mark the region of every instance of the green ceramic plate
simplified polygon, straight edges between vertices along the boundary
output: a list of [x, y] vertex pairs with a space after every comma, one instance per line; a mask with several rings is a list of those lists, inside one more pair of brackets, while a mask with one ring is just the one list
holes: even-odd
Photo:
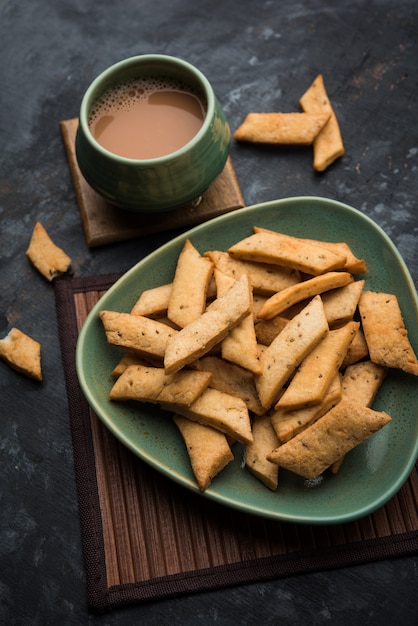
[[[201, 252], [210, 249], [225, 249], [237, 240], [251, 234], [253, 225], [275, 229], [292, 235], [335, 241], [346, 240], [357, 255], [366, 259], [369, 269], [366, 279], [366, 288], [394, 293], [398, 296], [413, 347], [418, 351], [418, 301], [413, 282], [404, 262], [392, 242], [378, 226], [359, 211], [337, 202], [322, 198], [302, 197], [275, 201], [249, 207], [220, 217], [194, 228], [158, 249], [127, 272], [106, 294], [90, 313], [79, 336], [76, 358], [78, 376], [83, 392], [94, 411], [115, 436], [144, 461], [190, 490], [198, 492], [181, 437], [169, 416], [153, 405], [108, 402], [108, 394], [112, 384], [110, 373], [122, 353], [107, 343], [97, 312], [102, 308], [128, 313], [142, 290], [172, 281], [177, 257], [187, 236]], [[243, 447], [238, 443], [234, 447], [235, 460], [215, 478], [212, 485], [202, 496], [244, 511], [271, 518], [301, 523], [324, 524], [338, 523], [359, 518], [380, 507], [400, 489], [413, 468], [418, 453], [418, 402], [416, 377], [402, 372], [390, 371], [374, 403], [374, 408], [388, 412], [392, 417], [392, 422], [348, 454], [339, 473], [334, 476], [326, 473], [315, 481], [307, 481], [283, 470], [280, 471], [279, 486], [276, 492], [270, 491], [248, 472], [243, 465]]]

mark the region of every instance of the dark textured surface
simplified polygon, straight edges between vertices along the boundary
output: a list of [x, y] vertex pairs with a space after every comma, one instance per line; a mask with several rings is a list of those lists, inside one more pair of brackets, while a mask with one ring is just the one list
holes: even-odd
[[409, 557], [147, 604], [100, 617], [88, 615], [69, 425], [52, 286], [32, 269], [24, 255], [35, 220], [41, 220], [56, 242], [72, 256], [74, 273], [79, 276], [125, 270], [172, 235], [168, 233], [90, 251], [86, 245], [58, 126], [60, 120], [76, 116], [81, 98], [90, 81], [105, 67], [127, 56], [150, 52], [176, 54], [197, 65], [210, 79], [234, 130], [249, 110], [298, 110], [298, 98], [321, 71], [340, 122], [347, 154], [322, 175], [314, 174], [310, 149], [271, 149], [232, 144], [232, 157], [246, 204], [297, 195], [320, 195], [346, 202], [373, 218], [394, 239], [414, 278], [418, 279], [418, 223], [417, 192], [418, 8], [414, 0], [394, 3], [388, 0], [281, 2], [161, 0], [113, 2], [25, 0], [2, 0], [0, 14], [0, 333], [3, 337], [14, 324], [43, 343], [44, 383], [38, 384], [18, 375], [0, 362], [0, 534], [0, 622], [6, 624], [197, 624], [253, 624], [345, 624], [416, 623], [417, 557]]

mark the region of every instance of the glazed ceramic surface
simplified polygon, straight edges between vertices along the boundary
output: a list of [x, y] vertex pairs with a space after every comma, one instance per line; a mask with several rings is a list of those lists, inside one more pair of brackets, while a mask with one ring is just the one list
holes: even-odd
[[[108, 344], [98, 314], [101, 309], [129, 312], [142, 290], [172, 281], [177, 257], [187, 237], [202, 252], [211, 249], [225, 250], [233, 243], [251, 233], [254, 224], [297, 236], [347, 242], [357, 256], [365, 258], [370, 272], [362, 276], [366, 281], [365, 289], [389, 292], [397, 295], [413, 347], [418, 352], [418, 304], [416, 290], [407, 268], [396, 248], [380, 227], [360, 212], [346, 205], [327, 199], [305, 197], [279, 200], [245, 208], [218, 218], [197, 227], [171, 241], [134, 266], [112, 287], [90, 313], [80, 333], [76, 354], [77, 370], [81, 387], [89, 403], [99, 417], [121, 442], [147, 463], [188, 489], [198, 492], [183, 441], [170, 416], [155, 406], [137, 403], [109, 402], [108, 395], [113, 382], [110, 373], [121, 356], [120, 350]], [[381, 506], [397, 492], [406, 480], [416, 461], [418, 448], [418, 403], [416, 378], [400, 371], [390, 371], [374, 402], [374, 409], [384, 410], [392, 416], [392, 422], [348, 454], [336, 476], [326, 473], [314, 481], [307, 481], [285, 470], [280, 470], [278, 491], [272, 492], [247, 471], [243, 463], [243, 446], [235, 444], [233, 448], [235, 460], [215, 478], [211, 487], [201, 496], [213, 499], [223, 504], [266, 517], [303, 523], [330, 524], [353, 520], [370, 513]]]
[[[125, 209], [138, 212], [156, 212], [169, 210], [197, 200], [223, 170], [229, 153], [230, 145], [230, 128], [220, 105], [208, 80], [198, 69], [183, 60], [163, 55], [143, 55], [122, 61], [110, 67], [97, 77], [86, 91], [81, 104], [76, 142], [76, 156], [80, 170], [91, 187], [113, 204]], [[184, 146], [175, 152], [162, 157], [138, 160], [121, 157], [103, 148], [93, 137], [88, 126], [89, 113], [93, 103], [111, 86], [129, 79], [160, 76], [182, 81], [201, 92], [207, 108], [206, 117], [198, 133]]]

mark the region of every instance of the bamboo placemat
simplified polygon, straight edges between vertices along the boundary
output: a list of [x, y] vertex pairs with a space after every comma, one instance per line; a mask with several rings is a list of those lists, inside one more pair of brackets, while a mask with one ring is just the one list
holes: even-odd
[[88, 312], [118, 276], [106, 275], [87, 278], [62, 278], [55, 281], [56, 306], [68, 398], [87, 585], [87, 602], [91, 612], [103, 612], [135, 603], [291, 575], [297, 573], [323, 570], [414, 553], [418, 550], [418, 475], [416, 467], [406, 483], [393, 499], [373, 514], [347, 524], [324, 526], [299, 525], [261, 518], [230, 509], [186, 490], [155, 471], [118, 442], [89, 408], [79, 386], [75, 369], [75, 349], [79, 331]]

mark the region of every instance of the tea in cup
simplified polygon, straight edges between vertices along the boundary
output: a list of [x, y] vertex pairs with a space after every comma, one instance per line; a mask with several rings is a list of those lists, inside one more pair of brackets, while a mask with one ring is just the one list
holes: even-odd
[[192, 202], [202, 195], [222, 171], [228, 158], [230, 146], [230, 128], [209, 82], [199, 70], [185, 61], [164, 55], [143, 55], [122, 61], [107, 69], [93, 81], [82, 99], [76, 142], [76, 155], [79, 168], [89, 185], [114, 205], [133, 211], [148, 212], [169, 210]]

